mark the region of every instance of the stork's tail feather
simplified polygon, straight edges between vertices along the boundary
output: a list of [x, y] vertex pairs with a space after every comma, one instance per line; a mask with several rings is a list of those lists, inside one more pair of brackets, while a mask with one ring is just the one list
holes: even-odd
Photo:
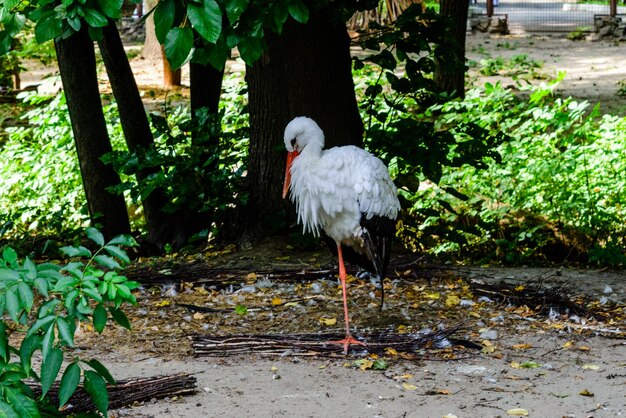
[[380, 281], [381, 293], [381, 300], [379, 309], [382, 310], [384, 303], [384, 281], [386, 273], [385, 265], [379, 257], [379, 250], [382, 254], [386, 254], [385, 251], [386, 240], [382, 240], [381, 245], [377, 246], [373, 241], [372, 238], [367, 229], [363, 229], [362, 238], [364, 242], [368, 258], [372, 261], [373, 264]]

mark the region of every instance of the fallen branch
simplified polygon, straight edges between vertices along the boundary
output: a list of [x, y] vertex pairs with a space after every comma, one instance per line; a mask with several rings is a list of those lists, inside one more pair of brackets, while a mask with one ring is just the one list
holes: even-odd
[[[148, 401], [155, 398], [159, 399], [169, 397], [190, 395], [196, 393], [196, 378], [192, 375], [181, 373], [180, 374], [118, 380], [117, 385], [108, 385], [109, 401], [109, 409], [115, 409], [138, 402]], [[90, 396], [80, 385], [62, 412], [66, 414], [84, 413], [97, 410]], [[49, 390], [48, 395], [52, 402], [58, 404], [58, 383]], [[41, 387], [35, 384], [29, 384], [35, 395], [40, 397]]]
[[[259, 354], [268, 356], [343, 357], [343, 345], [328, 342], [342, 339], [345, 335], [325, 333], [327, 334], [272, 334], [216, 336], [196, 335], [192, 337], [192, 347], [194, 356], [227, 356], [245, 354]], [[462, 345], [469, 348], [481, 347], [471, 342], [451, 338], [452, 335], [460, 330], [461, 325], [450, 329], [419, 331], [421, 332], [400, 334], [393, 331], [388, 331], [365, 333], [354, 337], [365, 343], [364, 346], [354, 345], [350, 346], [350, 352], [385, 354], [390, 348], [402, 353], [415, 354], [416, 350], [431, 348], [443, 348], [455, 345]]]

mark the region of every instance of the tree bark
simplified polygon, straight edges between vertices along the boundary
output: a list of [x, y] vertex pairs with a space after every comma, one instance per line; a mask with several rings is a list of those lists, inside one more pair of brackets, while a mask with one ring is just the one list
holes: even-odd
[[[116, 25], [112, 23], [103, 29], [103, 38], [99, 43], [100, 49], [110, 82], [118, 107], [122, 127], [128, 149], [141, 156], [146, 150], [154, 148], [154, 141], [145, 109]], [[169, 200], [162, 189], [157, 188], [144, 198], [142, 203], [147, 227], [148, 243], [160, 249], [164, 248], [165, 244], [180, 241], [180, 246], [189, 238], [185, 232], [177, 231], [178, 223], [176, 217], [161, 210]], [[144, 181], [150, 176], [159, 173], [159, 168], [139, 170], [136, 175], [138, 182]]]
[[[145, 26], [146, 36], [142, 52], [142, 56], [156, 66], [160, 66], [163, 73], [163, 83], [164, 87], [169, 88], [181, 85], [181, 70], [172, 71], [171, 67], [165, 56], [162, 45], [157, 40], [155, 31], [154, 14], [153, 12], [145, 19]], [[152, 10], [158, 4], [158, 0], [146, 0], [146, 5], [148, 10]]]
[[220, 71], [209, 65], [204, 65], [192, 62], [190, 65], [190, 82], [191, 104], [192, 116], [199, 108], [207, 107], [210, 113], [218, 113], [224, 70]]
[[[262, 57], [252, 66], [247, 68], [246, 78], [249, 86], [250, 131], [250, 143], [247, 180], [249, 193], [248, 205], [239, 213], [237, 225], [243, 230], [238, 234], [244, 244], [252, 242], [262, 233], [284, 231], [287, 203], [281, 197], [285, 158], [283, 139], [284, 128], [290, 120], [297, 116], [309, 116], [316, 120], [325, 133], [327, 147], [350, 144], [362, 145], [363, 126], [356, 101], [351, 71], [350, 40], [344, 23], [337, 20], [329, 9], [312, 14], [306, 26], [291, 20], [284, 25], [282, 36], [267, 34], [267, 48]], [[290, 208], [288, 212], [290, 216], [294, 211]]]
[[111, 194], [106, 188], [120, 184], [120, 178], [110, 165], [106, 165], [99, 159], [105, 154], [112, 151], [101, 104], [97, 78], [95, 54], [93, 42], [89, 37], [87, 30], [83, 29], [67, 38], [55, 41], [55, 45], [60, 72], [69, 112], [85, 191], [90, 215], [92, 222], [100, 227], [103, 234], [108, 237], [130, 232], [128, 216], [123, 196]]
[[469, 5], [467, 1], [453, 0], [440, 0], [440, 14], [448, 20], [450, 27], [450, 46], [452, 54], [451, 58], [445, 61], [438, 59], [435, 74], [435, 82], [440, 89], [456, 97], [464, 97], [465, 89], [465, 46], [467, 25], [468, 11]]

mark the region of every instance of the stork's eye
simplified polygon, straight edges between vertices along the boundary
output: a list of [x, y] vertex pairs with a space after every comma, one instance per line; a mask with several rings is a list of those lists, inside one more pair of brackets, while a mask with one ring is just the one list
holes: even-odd
[[295, 147], [296, 140], [295, 138], [290, 141], [290, 142], [293, 148], [294, 147]]

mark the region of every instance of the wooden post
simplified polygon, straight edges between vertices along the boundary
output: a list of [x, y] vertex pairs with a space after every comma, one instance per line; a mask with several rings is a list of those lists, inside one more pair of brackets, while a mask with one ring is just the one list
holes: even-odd
[[493, 16], [494, 8], [493, 0], [486, 0], [486, 4], [487, 14], [488, 17], [492, 17]]

